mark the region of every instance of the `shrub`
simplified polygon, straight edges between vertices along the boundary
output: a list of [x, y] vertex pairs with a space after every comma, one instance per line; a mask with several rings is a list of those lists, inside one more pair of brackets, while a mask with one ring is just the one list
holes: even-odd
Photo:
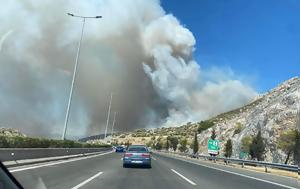
[[224, 155], [226, 158], [231, 157], [232, 153], [232, 143], [231, 139], [228, 139], [225, 146], [224, 153], [225, 151]]
[[24, 137], [18, 136], [9, 136], [11, 137], [0, 135], [0, 147], [3, 148], [91, 148], [104, 147], [108, 147], [111, 145], [101, 144], [91, 144], [68, 140], [58, 140], [39, 138]]
[[180, 145], [179, 149], [181, 152], [185, 152], [187, 149], [187, 139], [186, 138], [182, 138], [181, 140], [180, 138]]
[[234, 135], [238, 134], [242, 131], [243, 127], [241, 123], [237, 122], [236, 125], [234, 132]]
[[290, 131], [283, 132], [280, 136], [278, 143], [278, 148], [284, 151], [287, 155], [287, 157], [285, 161], [285, 164], [287, 164], [290, 156], [293, 152], [293, 151], [295, 144], [295, 132], [292, 130], [288, 130]]
[[175, 151], [177, 150], [177, 146], [179, 142], [178, 138], [174, 136], [171, 136], [169, 140], [172, 148], [173, 148], [174, 152]]
[[207, 121], [209, 120], [205, 121], [201, 121], [199, 124], [198, 129], [198, 133], [202, 133], [201, 132], [208, 129], [209, 128], [214, 126], [214, 123], [211, 121]]
[[250, 136], [244, 136], [241, 141], [241, 151], [245, 153], [249, 153], [250, 151], [250, 146], [252, 142], [253, 138]]
[[6, 139], [7, 138], [2, 135], [0, 135], [0, 148], [8, 148], [9, 147], [8, 143]]

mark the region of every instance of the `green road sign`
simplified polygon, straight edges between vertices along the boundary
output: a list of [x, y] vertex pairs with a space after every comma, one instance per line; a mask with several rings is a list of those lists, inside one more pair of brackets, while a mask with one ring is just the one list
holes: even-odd
[[244, 152], [241, 151], [239, 155], [240, 160], [241, 159], [244, 159], [248, 157], [248, 153]]
[[220, 148], [219, 144], [219, 140], [215, 140], [209, 139], [208, 142], [208, 153], [211, 154], [215, 154], [215, 155], [219, 153]]

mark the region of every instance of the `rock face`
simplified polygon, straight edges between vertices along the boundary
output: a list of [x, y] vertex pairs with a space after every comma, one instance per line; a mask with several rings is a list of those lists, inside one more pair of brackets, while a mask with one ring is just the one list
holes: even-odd
[[2, 135], [10, 137], [19, 136], [24, 137], [27, 135], [25, 135], [19, 131], [15, 129], [7, 128], [0, 128], [0, 135]]
[[[280, 133], [289, 129], [296, 127], [296, 114], [300, 104], [300, 77], [295, 77], [283, 83], [274, 89], [256, 99], [251, 103], [243, 107], [220, 115], [212, 119], [215, 124], [215, 126], [205, 131], [198, 135], [201, 146], [200, 151], [206, 153], [206, 147], [207, 141], [211, 134], [213, 128], [217, 131], [218, 138], [224, 144], [229, 137], [233, 142], [233, 156], [239, 157], [241, 139], [245, 136], [249, 135], [252, 136], [256, 134], [261, 129], [262, 135], [266, 140], [267, 150], [265, 160], [273, 162], [283, 162], [286, 155], [281, 151], [277, 149], [277, 143]], [[241, 128], [241, 132], [235, 134], [235, 131], [239, 125]]]

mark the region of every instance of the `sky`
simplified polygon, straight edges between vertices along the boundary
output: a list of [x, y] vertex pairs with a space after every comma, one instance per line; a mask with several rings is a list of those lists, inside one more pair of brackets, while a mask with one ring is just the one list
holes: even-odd
[[263, 93], [273, 88], [282, 82], [292, 77], [299, 76], [300, 70], [300, 0], [200, 0], [178, 1], [162, 0], [161, 3], [166, 12], [175, 15], [180, 22], [192, 32], [196, 39], [196, 45], [195, 58], [202, 68], [207, 69], [214, 67], [220, 67], [231, 70], [249, 83], [259, 92]]
[[110, 93], [114, 93], [112, 112], [117, 112], [116, 127], [119, 131], [129, 131], [139, 128], [170, 127], [183, 125], [189, 122], [197, 122], [242, 106], [252, 101], [260, 93], [264, 93], [284, 81], [299, 74], [300, 10], [300, 1], [290, 0], [281, 1], [251, 0], [228, 1], [202, 0], [177, 1], [155, 0], [59, 0], [55, 1], [51, 0], [12, 0], [8, 3], [0, 0], [0, 7], [6, 7], [0, 14], [1, 21], [0, 32], [0, 126], [15, 128], [30, 136], [60, 137], [64, 123], [78, 40], [81, 30], [80, 20], [67, 16], [67, 12], [83, 15], [102, 15], [102, 19], [86, 21], [71, 107], [67, 137], [77, 137], [94, 135], [105, 132]]

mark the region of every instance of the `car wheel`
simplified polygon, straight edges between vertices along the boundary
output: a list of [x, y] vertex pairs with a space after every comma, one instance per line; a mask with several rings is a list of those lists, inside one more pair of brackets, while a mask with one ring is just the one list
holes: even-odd
[[125, 164], [123, 164], [123, 168], [127, 168], [127, 165]]

